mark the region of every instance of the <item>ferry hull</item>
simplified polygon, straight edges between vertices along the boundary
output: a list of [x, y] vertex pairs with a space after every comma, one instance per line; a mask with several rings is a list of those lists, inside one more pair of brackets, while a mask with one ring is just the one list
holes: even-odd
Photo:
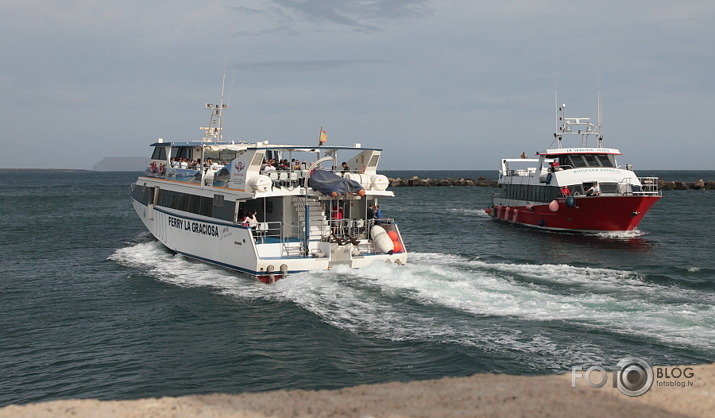
[[[134, 209], [148, 230], [158, 241], [171, 250], [182, 255], [250, 275], [265, 283], [271, 283], [290, 274], [318, 270], [328, 270], [339, 265], [346, 265], [352, 268], [364, 268], [375, 262], [389, 262], [402, 265], [407, 263], [407, 252], [388, 254], [366, 252], [356, 253], [351, 243], [339, 245], [335, 243], [316, 241], [310, 242], [309, 253], [318, 252], [322, 256], [307, 256], [298, 253], [301, 243], [259, 243], [250, 228], [238, 225], [197, 218], [183, 213], [166, 211], [166, 209], [145, 204], [137, 200], [133, 200]], [[286, 246], [292, 246], [294, 251], [291, 256], [285, 256]]]
[[545, 203], [537, 204], [524, 204], [512, 206], [499, 205], [497, 203], [486, 211], [494, 218], [516, 224], [548, 230], [588, 233], [611, 232], [625, 232], [635, 229], [649, 210], [661, 196], [619, 196], [587, 197], [574, 197], [572, 205], [567, 205], [567, 198], [559, 198], [555, 200], [558, 205]]

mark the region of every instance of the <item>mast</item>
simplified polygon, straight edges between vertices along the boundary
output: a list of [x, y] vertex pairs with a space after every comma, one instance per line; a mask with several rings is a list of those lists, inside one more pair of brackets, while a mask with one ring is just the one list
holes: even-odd
[[601, 133], [602, 123], [602, 103], [600, 93], [600, 89], [597, 94], [597, 133], [596, 131], [597, 137], [597, 147], [600, 148], [603, 137]]
[[225, 86], [226, 70], [224, 70], [219, 104], [206, 104], [206, 108], [210, 110], [210, 119], [208, 127], [200, 127], [201, 130], [206, 131], [202, 142], [213, 142], [222, 140], [222, 111], [228, 108], [228, 104], [224, 104], [224, 94]]
[[[554, 94], [555, 103], [554, 101], [556, 114], [555, 121], [555, 132], [559, 131], [559, 113], [560, 109], [558, 105], [557, 91], [555, 89]], [[556, 132], [554, 135], [555, 137], [557, 136]]]
[[581, 147], [588, 147], [588, 140], [590, 136], [595, 136], [597, 140], [596, 147], [600, 147], [600, 142], [602, 138], [600, 134], [601, 119], [600, 108], [600, 95], [599, 97], [599, 112], [597, 124], [592, 123], [590, 118], [580, 117], [565, 117], [565, 109], [566, 105], [562, 104], [558, 109], [558, 120], [557, 131], [554, 135], [557, 141], [557, 146], [561, 149], [563, 135], [577, 135], [581, 136]]
[[559, 107], [557, 103], [556, 133], [554, 133], [557, 143], [558, 148], [561, 148], [562, 144], [561, 143], [563, 135], [566, 129], [565, 128], [566, 122], [564, 118], [565, 110], [565, 103]]

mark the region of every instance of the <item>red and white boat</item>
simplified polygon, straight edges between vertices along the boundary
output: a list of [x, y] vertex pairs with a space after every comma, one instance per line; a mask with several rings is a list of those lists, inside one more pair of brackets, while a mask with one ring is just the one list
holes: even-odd
[[[587, 233], [622, 232], [634, 230], [655, 202], [662, 197], [657, 177], [637, 177], [629, 165], [619, 166], [615, 157], [621, 155], [618, 149], [602, 147], [600, 112], [597, 124], [592, 123], [590, 118], [565, 118], [565, 104], [558, 108], [557, 132], [554, 136], [554, 147], [537, 153], [538, 158], [528, 159], [524, 153], [519, 159], [502, 159], [498, 182], [500, 191], [494, 194], [491, 207], [484, 210], [493, 218], [521, 225], [554, 231]], [[567, 136], [581, 140], [577, 147], [564, 147], [563, 142]]]

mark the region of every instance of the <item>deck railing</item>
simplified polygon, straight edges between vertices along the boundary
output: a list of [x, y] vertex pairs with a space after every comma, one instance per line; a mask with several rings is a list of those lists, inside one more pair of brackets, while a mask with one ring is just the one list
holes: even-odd
[[637, 193], [634, 189], [634, 194], [651, 195], [662, 195], [662, 191], [658, 187], [658, 177], [638, 177], [641, 184], [641, 190]]

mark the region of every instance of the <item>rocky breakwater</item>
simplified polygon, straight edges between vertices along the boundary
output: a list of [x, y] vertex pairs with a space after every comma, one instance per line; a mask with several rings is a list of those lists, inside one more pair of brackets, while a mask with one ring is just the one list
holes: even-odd
[[659, 179], [658, 184], [659, 189], [664, 190], [715, 190], [715, 181], [711, 180], [705, 181], [702, 179], [692, 182], [670, 181]]
[[396, 179], [389, 179], [389, 183], [391, 187], [427, 187], [440, 186], [444, 187], [459, 186], [497, 187], [497, 181], [485, 178], [486, 177], [481, 176], [477, 179], [466, 179], [462, 178], [458, 179], [453, 179], [449, 178], [445, 179], [432, 179], [428, 178], [422, 179], [416, 176], [414, 176], [408, 179], [394, 178]]

